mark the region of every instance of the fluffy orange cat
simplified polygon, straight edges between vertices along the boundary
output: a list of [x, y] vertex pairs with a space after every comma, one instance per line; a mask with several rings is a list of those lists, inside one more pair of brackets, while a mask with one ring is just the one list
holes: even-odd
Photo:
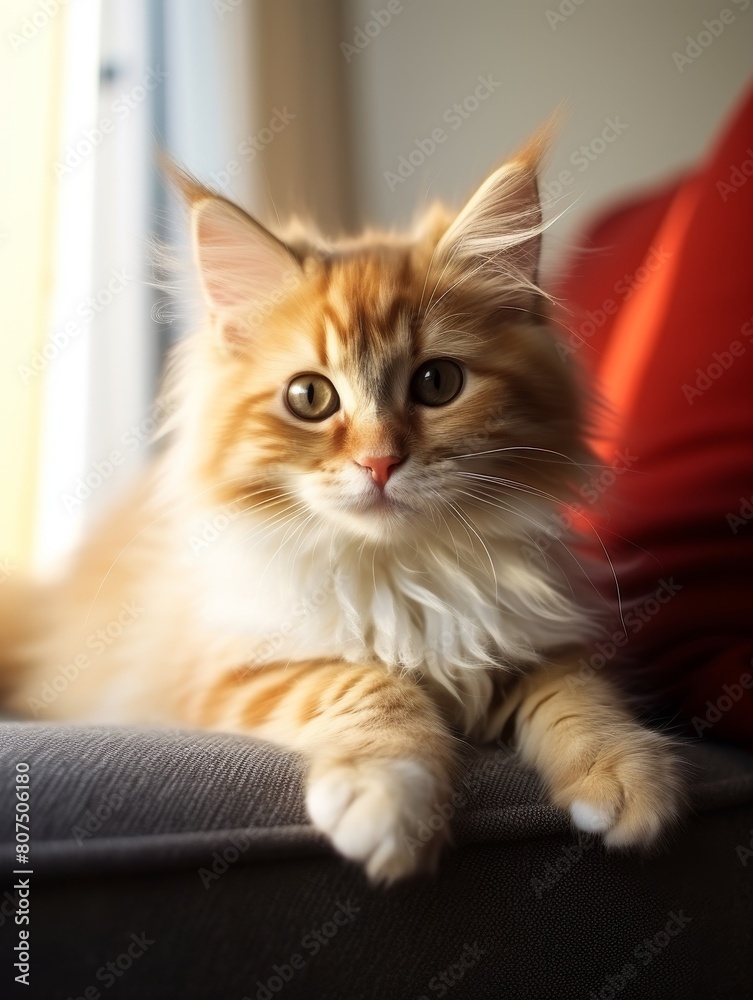
[[457, 216], [435, 207], [416, 231], [404, 237], [373, 234], [331, 246], [297, 233], [278, 238], [229, 202], [178, 173], [177, 179], [190, 206], [194, 252], [206, 309], [205, 327], [181, 347], [166, 388], [170, 410], [169, 445], [136, 490], [88, 540], [63, 581], [31, 596], [2, 628], [32, 635], [33, 661], [7, 673], [12, 710], [41, 718], [177, 724], [239, 732], [277, 743], [301, 755], [307, 766], [307, 806], [312, 821], [346, 858], [361, 862], [372, 879], [387, 882], [435, 864], [446, 830], [421, 851], [412, 849], [416, 833], [450, 797], [462, 737], [484, 743], [506, 735], [540, 776], [552, 801], [583, 831], [600, 833], [609, 846], [647, 845], [679, 812], [681, 781], [670, 739], [638, 724], [606, 676], [570, 683], [593, 629], [556, 562], [527, 558], [531, 545], [557, 535], [557, 507], [569, 497], [585, 459], [582, 405], [576, 382], [557, 354], [536, 272], [543, 224], [536, 183], [543, 139], [539, 136], [491, 176]]

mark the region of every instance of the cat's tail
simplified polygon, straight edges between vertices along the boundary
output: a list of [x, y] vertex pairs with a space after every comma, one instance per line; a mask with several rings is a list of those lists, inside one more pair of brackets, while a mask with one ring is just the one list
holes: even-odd
[[18, 689], [24, 676], [36, 660], [35, 650], [45, 634], [50, 605], [48, 587], [14, 572], [0, 584], [0, 707], [5, 706], [14, 692]]

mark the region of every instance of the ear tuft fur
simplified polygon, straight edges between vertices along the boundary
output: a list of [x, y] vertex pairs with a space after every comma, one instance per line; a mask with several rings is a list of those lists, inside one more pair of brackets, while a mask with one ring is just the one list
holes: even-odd
[[538, 188], [538, 173], [561, 113], [557, 111], [506, 162], [490, 175], [460, 212], [438, 243], [436, 258], [443, 267], [462, 270], [493, 283], [501, 300], [538, 293], [538, 269], [541, 246], [541, 235], [549, 224], [543, 220]]
[[258, 222], [230, 201], [206, 188], [164, 155], [161, 159], [162, 169], [187, 202], [190, 210], [193, 248], [205, 302], [211, 314], [219, 319], [225, 338], [237, 344], [251, 338], [256, 324], [297, 285], [302, 275], [300, 264], [290, 248]]

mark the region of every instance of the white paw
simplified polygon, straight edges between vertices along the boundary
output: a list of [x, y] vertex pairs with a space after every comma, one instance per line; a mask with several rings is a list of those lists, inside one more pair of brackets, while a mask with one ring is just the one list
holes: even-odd
[[575, 765], [563, 761], [560, 772], [563, 787], [553, 792], [554, 803], [568, 811], [575, 826], [585, 833], [602, 835], [605, 845], [612, 847], [647, 847], [681, 814], [684, 784], [679, 764], [671, 742], [659, 734], [635, 727], [628, 737], [604, 746], [592, 756], [579, 756]]
[[598, 808], [577, 798], [570, 804], [570, 814], [574, 824], [579, 830], [588, 833], [604, 833], [611, 827], [614, 821], [614, 811], [602, 808]]
[[423, 765], [411, 760], [318, 764], [312, 771], [306, 798], [308, 812], [314, 824], [327, 835], [339, 852], [349, 859], [363, 864], [370, 879], [379, 882], [390, 882], [419, 870], [432, 867], [449, 832], [446, 807], [441, 808], [448, 795], [437, 778]]

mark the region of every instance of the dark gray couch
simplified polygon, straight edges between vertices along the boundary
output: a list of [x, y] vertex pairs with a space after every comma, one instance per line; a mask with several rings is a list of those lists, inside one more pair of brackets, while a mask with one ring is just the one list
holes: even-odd
[[[290, 758], [261, 743], [220, 734], [3, 723], [0, 761], [2, 780], [2, 874], [0, 995], [52, 998], [265, 998], [449, 998], [457, 1000], [619, 997], [738, 1000], [753, 997], [753, 859], [744, 865], [753, 829], [753, 757], [714, 744], [688, 746], [695, 813], [659, 852], [647, 858], [608, 853], [591, 840], [578, 840], [562, 815], [541, 802], [540, 787], [501, 747], [472, 754], [453, 820], [456, 847], [444, 857], [438, 876], [380, 890], [369, 887], [359, 870], [341, 861], [306, 823], [299, 770]], [[18, 929], [13, 919], [13, 783], [17, 761], [30, 763], [32, 844], [29, 907], [31, 987], [14, 984], [13, 951]]]

